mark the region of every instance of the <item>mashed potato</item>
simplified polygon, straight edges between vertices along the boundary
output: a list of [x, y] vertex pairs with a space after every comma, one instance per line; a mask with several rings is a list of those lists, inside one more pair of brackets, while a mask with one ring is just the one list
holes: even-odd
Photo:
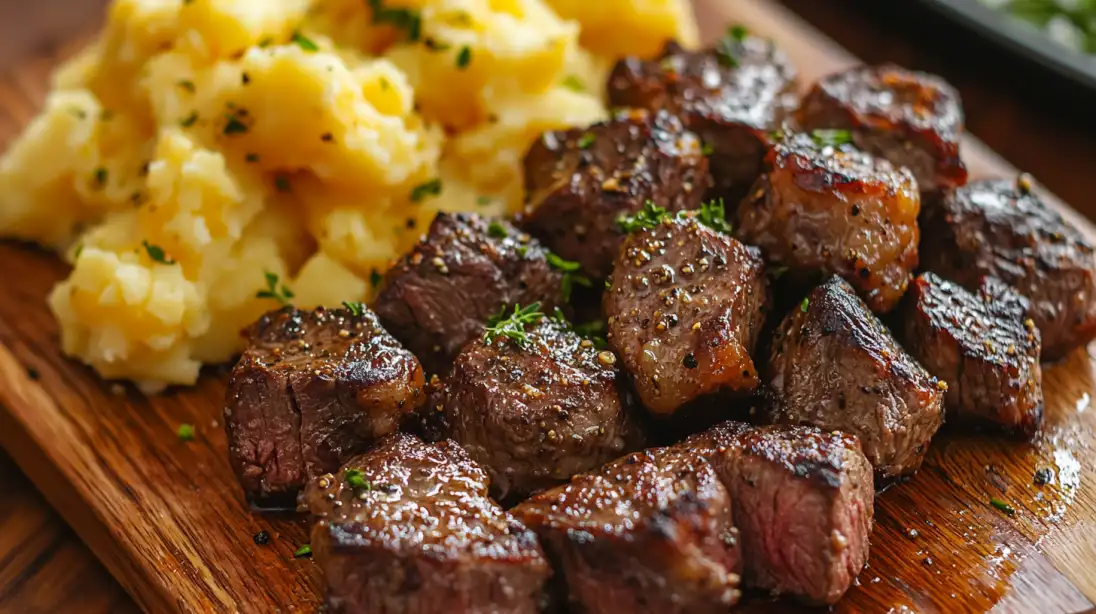
[[62, 348], [109, 378], [132, 379], [151, 392], [170, 384], [193, 384], [203, 363], [225, 362], [241, 349], [240, 329], [282, 301], [304, 306], [368, 299], [379, 273], [415, 240], [437, 211], [476, 210], [497, 215], [515, 211], [522, 202], [521, 157], [541, 131], [597, 121], [607, 114], [600, 96], [605, 76], [616, 56], [655, 53], [670, 36], [695, 44], [695, 30], [683, 0], [114, 0], [100, 39], [57, 71], [45, 108], [0, 160], [0, 234], [41, 243], [61, 251], [74, 266], [71, 275], [54, 289], [49, 302], [62, 327]]

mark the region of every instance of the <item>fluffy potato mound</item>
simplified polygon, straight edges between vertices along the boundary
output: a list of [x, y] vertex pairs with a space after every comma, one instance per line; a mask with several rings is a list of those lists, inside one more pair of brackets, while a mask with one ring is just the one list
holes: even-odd
[[606, 115], [601, 95], [606, 71], [620, 54], [655, 54], [666, 38], [696, 42], [685, 0], [114, 0], [99, 40], [58, 70], [44, 109], [0, 160], [0, 235], [46, 244], [62, 253], [74, 266], [71, 275], [54, 289], [49, 303], [61, 325], [63, 349], [109, 378], [134, 380], [147, 391], [194, 382], [202, 364], [227, 361], [241, 349], [240, 329], [282, 301], [307, 306], [369, 299], [378, 273], [407, 248], [438, 210], [515, 211], [522, 203], [521, 157], [541, 131], [597, 121]]

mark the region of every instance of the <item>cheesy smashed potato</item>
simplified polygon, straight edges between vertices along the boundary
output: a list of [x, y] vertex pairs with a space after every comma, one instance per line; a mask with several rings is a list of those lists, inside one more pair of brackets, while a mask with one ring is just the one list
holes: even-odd
[[607, 115], [601, 96], [604, 78], [614, 59], [625, 54], [653, 54], [667, 37], [695, 43], [695, 31], [683, 0], [114, 0], [100, 39], [57, 71], [45, 108], [0, 161], [0, 234], [51, 246], [72, 262], [72, 274], [52, 291], [49, 304], [61, 323], [63, 350], [110, 378], [135, 380], [146, 391], [195, 382], [202, 364], [227, 361], [242, 348], [239, 331], [265, 311], [287, 302], [304, 307], [367, 299], [390, 261], [409, 248], [437, 211], [473, 210], [491, 214], [514, 212], [522, 202], [521, 158], [542, 131], [598, 121]]

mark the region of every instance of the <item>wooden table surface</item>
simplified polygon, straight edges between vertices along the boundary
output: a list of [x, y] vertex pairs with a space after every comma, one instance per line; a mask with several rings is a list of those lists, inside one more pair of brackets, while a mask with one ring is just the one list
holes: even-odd
[[[876, 3], [871, 0], [783, 0], [785, 4], [860, 57], [870, 62], [893, 61], [905, 66], [937, 72], [959, 87], [964, 98], [970, 130], [1012, 163], [1031, 172], [1066, 201], [1091, 218], [1096, 218], [1096, 147], [1096, 122], [1061, 112], [1059, 93], [1052, 90], [1033, 92], [1000, 61], [988, 54], [972, 54], [961, 46], [938, 44], [934, 31], [912, 18], [906, 19], [911, 0]], [[4, 453], [0, 454], [0, 613], [123, 613], [138, 609]], [[41, 49], [43, 41], [61, 41], [94, 23], [105, 0], [38, 0], [33, 3], [0, 2], [0, 70]], [[37, 27], [47, 21], [39, 18], [65, 6], [66, 20], [47, 22], [56, 29], [43, 34]]]

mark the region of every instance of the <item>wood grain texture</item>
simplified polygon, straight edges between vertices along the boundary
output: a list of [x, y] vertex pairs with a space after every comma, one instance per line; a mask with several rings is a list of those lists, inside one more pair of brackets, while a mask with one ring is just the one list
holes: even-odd
[[[51, 286], [65, 274], [65, 266], [48, 254], [23, 246], [0, 244], [0, 431], [0, 442], [141, 606], [150, 611], [312, 611], [318, 604], [322, 582], [312, 561], [292, 559], [292, 551], [308, 537], [302, 519], [248, 514], [228, 466], [220, 417], [224, 385], [224, 373], [210, 369], [195, 388], [148, 399], [127, 388], [119, 391], [59, 354], [56, 325], [43, 302]], [[1080, 612], [1091, 607], [1096, 598], [1096, 493], [1089, 482], [1096, 468], [1096, 410], [1087, 407], [1094, 389], [1092, 356], [1080, 350], [1064, 362], [1046, 369], [1047, 427], [1035, 444], [946, 432], [936, 439], [925, 469], [908, 483], [894, 486], [879, 496], [871, 562], [859, 583], [835, 610], [842, 612], [909, 610], [921, 612]], [[707, 0], [698, 3], [708, 35], [728, 20], [743, 22], [787, 48], [807, 82], [855, 61], [777, 7], [754, 0]], [[0, 149], [30, 118], [44, 97], [47, 72], [56, 58], [43, 56], [0, 79]], [[963, 151], [976, 176], [1010, 174], [1006, 164], [972, 140]], [[194, 443], [179, 443], [174, 434], [178, 423], [196, 423], [199, 436]], [[761, 612], [798, 610], [792, 605], [755, 599], [746, 610]], [[1040, 488], [1031, 483], [1036, 468], [1055, 468], [1056, 482]], [[1011, 518], [988, 505], [992, 496], [1008, 501], [1017, 511]], [[1096, 229], [1079, 215], [1069, 214], [1085, 233], [1096, 240]], [[268, 546], [256, 546], [251, 536], [262, 529], [274, 537]]]

